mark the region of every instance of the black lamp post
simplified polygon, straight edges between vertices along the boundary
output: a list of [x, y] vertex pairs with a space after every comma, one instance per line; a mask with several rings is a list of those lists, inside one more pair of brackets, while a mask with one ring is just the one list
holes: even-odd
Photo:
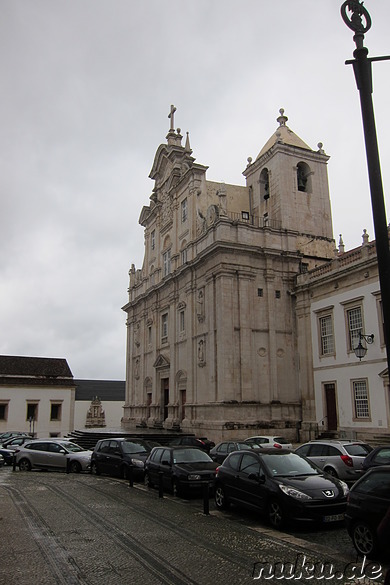
[[378, 147], [372, 97], [372, 77], [371, 62], [390, 59], [390, 56], [372, 58], [368, 58], [368, 49], [363, 45], [364, 35], [371, 27], [371, 18], [361, 0], [346, 0], [341, 7], [341, 14], [344, 21], [355, 33], [353, 39], [357, 48], [353, 51], [354, 59], [345, 62], [353, 65], [355, 77], [360, 96], [362, 116], [365, 140], [367, 161], [376, 244], [379, 277], [381, 293], [388, 371], [390, 375], [390, 259], [389, 240], [384, 200]]

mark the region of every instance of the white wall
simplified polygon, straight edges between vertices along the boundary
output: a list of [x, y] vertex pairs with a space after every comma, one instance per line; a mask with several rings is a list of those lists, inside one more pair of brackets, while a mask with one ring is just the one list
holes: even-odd
[[[34, 432], [37, 437], [48, 437], [51, 433], [63, 436], [73, 430], [74, 401], [75, 391], [73, 387], [56, 387], [44, 386], [22, 387], [2, 386], [0, 389], [0, 402], [8, 401], [8, 414], [7, 421], [0, 421], [0, 432], [4, 432], [8, 430], [13, 431], [33, 432], [33, 427], [27, 419], [27, 406], [28, 402], [38, 402], [37, 419], [34, 424]], [[51, 405], [52, 401], [61, 403], [61, 421], [50, 421]]]

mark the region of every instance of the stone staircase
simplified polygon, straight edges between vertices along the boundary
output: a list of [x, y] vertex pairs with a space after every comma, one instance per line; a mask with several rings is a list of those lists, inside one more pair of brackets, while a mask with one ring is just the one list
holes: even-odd
[[[144, 431], [136, 432], [110, 431], [100, 430], [92, 431], [82, 431], [76, 430], [68, 434], [66, 438], [77, 444], [81, 447], [87, 450], [88, 449], [93, 450], [98, 440], [109, 438], [117, 438], [121, 437], [130, 438], [138, 438], [151, 441], [154, 441], [163, 445], [169, 444], [172, 440], [178, 436], [178, 433], [174, 433], [161, 431], [151, 432]], [[185, 433], [186, 436], [194, 436], [193, 434]]]

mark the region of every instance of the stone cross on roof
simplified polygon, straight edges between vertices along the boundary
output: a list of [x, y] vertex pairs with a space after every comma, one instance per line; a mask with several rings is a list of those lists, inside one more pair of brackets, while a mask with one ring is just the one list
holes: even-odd
[[169, 113], [168, 117], [171, 121], [170, 126], [170, 132], [173, 131], [174, 131], [174, 114], [176, 111], [176, 107], [173, 105], [171, 105], [170, 109], [170, 113]]

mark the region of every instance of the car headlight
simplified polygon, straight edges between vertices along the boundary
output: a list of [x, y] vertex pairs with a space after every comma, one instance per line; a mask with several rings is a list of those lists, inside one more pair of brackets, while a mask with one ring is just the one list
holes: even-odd
[[188, 480], [192, 481], [193, 480], [199, 480], [201, 479], [201, 475], [197, 474], [189, 474], [188, 476]]
[[133, 466], [143, 468], [144, 466], [144, 462], [141, 460], [134, 458], [132, 458], [131, 461], [132, 465], [135, 465]]
[[298, 500], [308, 500], [312, 499], [312, 497], [292, 487], [281, 484], [279, 484], [279, 487], [283, 493]]

